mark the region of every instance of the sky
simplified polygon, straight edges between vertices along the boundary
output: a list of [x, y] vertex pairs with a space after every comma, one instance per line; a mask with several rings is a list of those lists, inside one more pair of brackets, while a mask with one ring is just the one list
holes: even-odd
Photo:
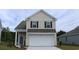
[[[79, 9], [45, 9], [43, 10], [57, 19], [56, 24], [56, 30], [58, 31], [62, 30], [67, 32], [72, 30], [78, 26], [79, 26]], [[14, 30], [17, 25], [22, 21], [26, 19], [28, 17], [32, 15], [41, 9], [0, 9], [0, 17], [2, 24], [3, 27], [9, 27], [11, 31], [16, 31]]]

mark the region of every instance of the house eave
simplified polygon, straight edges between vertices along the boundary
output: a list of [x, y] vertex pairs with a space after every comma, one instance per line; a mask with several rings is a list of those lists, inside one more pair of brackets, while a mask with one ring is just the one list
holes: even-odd
[[40, 33], [40, 32], [45, 33], [52, 33], [50, 32], [55, 33], [56, 33], [56, 30], [54, 29], [28, 29], [27, 32], [31, 32]]
[[17, 32], [26, 32], [26, 29], [16, 29]]

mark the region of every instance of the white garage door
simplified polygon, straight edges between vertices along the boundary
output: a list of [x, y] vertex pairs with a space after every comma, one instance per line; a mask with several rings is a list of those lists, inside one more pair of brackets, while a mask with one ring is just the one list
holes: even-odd
[[50, 35], [40, 34], [35, 35], [33, 34], [34, 35], [29, 35], [29, 46], [50, 46], [48, 47], [53, 46], [54, 46], [54, 42], [55, 38], [54, 40], [54, 35]]

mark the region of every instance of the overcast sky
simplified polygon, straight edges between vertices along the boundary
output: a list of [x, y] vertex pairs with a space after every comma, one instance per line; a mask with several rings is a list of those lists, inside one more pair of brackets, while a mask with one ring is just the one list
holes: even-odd
[[[45, 11], [56, 18], [57, 18], [56, 25], [56, 30], [58, 31], [63, 30], [67, 32], [73, 29], [78, 26], [79, 26], [79, 10], [77, 9], [78, 10], [74, 9], [47, 9], [43, 10]], [[11, 31], [14, 31], [14, 29], [22, 20], [26, 20], [24, 19], [30, 16], [40, 10], [34, 9], [0, 9], [0, 18], [2, 22], [3, 27], [9, 27]]]

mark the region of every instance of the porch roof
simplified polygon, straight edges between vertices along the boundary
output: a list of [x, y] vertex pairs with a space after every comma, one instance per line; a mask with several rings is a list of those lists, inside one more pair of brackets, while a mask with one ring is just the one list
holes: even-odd
[[26, 21], [22, 21], [15, 29], [15, 30], [18, 29], [26, 29]]

